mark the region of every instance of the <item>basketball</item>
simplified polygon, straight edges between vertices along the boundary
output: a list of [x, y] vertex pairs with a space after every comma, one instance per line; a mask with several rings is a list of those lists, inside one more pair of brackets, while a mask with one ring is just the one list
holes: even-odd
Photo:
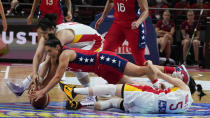
[[49, 94], [45, 94], [44, 96], [37, 101], [33, 100], [30, 99], [30, 102], [32, 106], [36, 109], [45, 109], [49, 103], [50, 101]]
[[8, 44], [4, 44], [2, 40], [0, 38], [0, 57], [6, 55], [8, 52], [9, 51]]

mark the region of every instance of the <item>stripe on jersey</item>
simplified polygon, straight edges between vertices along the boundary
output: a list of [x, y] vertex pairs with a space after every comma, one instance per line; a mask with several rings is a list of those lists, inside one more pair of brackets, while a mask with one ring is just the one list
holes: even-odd
[[143, 86], [139, 86], [127, 84], [125, 84], [124, 91], [133, 91], [146, 92], [150, 92], [156, 94], [164, 93], [167, 94], [171, 92], [177, 91], [179, 89], [176, 87], [169, 89], [164, 90], [160, 89], [153, 88], [150, 86], [145, 86], [147, 85]]
[[110, 66], [114, 68], [123, 73], [125, 68], [125, 66], [127, 62], [127, 61], [119, 57], [112, 55], [101, 53], [100, 52], [99, 58], [100, 62], [99, 60], [99, 64], [102, 64]]
[[75, 35], [75, 37], [73, 41], [73, 43], [75, 43], [79, 42], [80, 38], [81, 40], [82, 35]]
[[59, 0], [59, 6], [61, 10], [63, 23], [65, 22], [64, 15], [63, 7], [62, 2], [63, 1]]
[[90, 55], [82, 54], [77, 52], [76, 51], [77, 55], [76, 59], [72, 62], [70, 63], [73, 63], [81, 65], [94, 65], [96, 61], [96, 54], [92, 55]]
[[96, 34], [84, 34], [82, 35], [75, 35], [75, 37], [73, 41], [73, 43], [82, 42], [90, 41], [94, 41], [95, 39], [95, 41], [99, 40], [101, 43], [101, 36], [100, 36]]

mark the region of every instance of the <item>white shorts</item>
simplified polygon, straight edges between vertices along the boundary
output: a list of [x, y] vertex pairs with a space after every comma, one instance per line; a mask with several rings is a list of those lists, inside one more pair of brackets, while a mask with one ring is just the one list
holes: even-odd
[[148, 86], [136, 86], [125, 84], [123, 90], [123, 97], [124, 101], [123, 104], [125, 111], [129, 112], [144, 113], [181, 113], [186, 111], [191, 105], [193, 100], [192, 99], [191, 94], [190, 92], [186, 92], [175, 87], [175, 88], [170, 89], [166, 90], [154, 89], [152, 87]]

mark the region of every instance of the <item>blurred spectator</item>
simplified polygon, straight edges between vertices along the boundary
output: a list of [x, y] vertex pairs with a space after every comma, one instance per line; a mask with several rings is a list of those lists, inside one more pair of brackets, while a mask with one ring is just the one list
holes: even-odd
[[161, 57], [164, 56], [163, 52], [165, 52], [166, 60], [165, 65], [170, 65], [169, 59], [171, 54], [171, 45], [173, 42], [173, 37], [175, 30], [175, 23], [171, 21], [171, 15], [169, 11], [170, 10], [165, 10], [163, 13], [163, 20], [159, 20], [156, 25], [156, 30], [158, 37], [158, 43], [160, 46], [160, 55]]
[[[194, 19], [195, 16], [193, 11], [188, 11], [187, 14], [187, 21], [186, 19], [183, 23], [182, 21], [181, 27], [181, 31], [183, 39], [182, 43], [183, 47], [183, 56], [184, 64], [186, 64], [186, 60], [185, 57], [187, 53], [187, 51], [189, 47], [190, 41], [192, 40], [192, 36], [194, 32], [194, 30], [196, 27], [197, 23]], [[198, 65], [199, 47], [200, 43], [199, 39], [200, 35], [200, 26], [197, 27], [197, 33], [196, 31], [195, 37], [192, 43], [193, 48], [194, 52], [194, 62], [195, 60], [194, 64], [197, 65]]]
[[3, 6], [1, 0], [0, 1], [0, 12], [2, 19], [3, 31], [6, 31], [7, 29], [7, 24], [5, 15]]
[[11, 15], [11, 14], [17, 5], [18, 5], [19, 1], [17, 0], [12, 0], [10, 9], [8, 10], [6, 16]]
[[[156, 9], [151, 9], [150, 11], [150, 15], [152, 18], [153, 19], [160, 20], [161, 16], [161, 15], [164, 10]], [[168, 8], [168, 5], [165, 4], [161, 1], [163, 0], [156, 0], [156, 5], [152, 6], [152, 8]]]
[[[210, 9], [210, 2], [207, 0], [197, 0], [197, 2], [191, 5], [191, 8], [194, 9]], [[210, 15], [209, 12], [210, 11], [204, 11], [202, 19], [203, 18], [204, 18], [209, 15]], [[195, 14], [195, 16], [199, 16], [200, 12], [201, 11], [197, 11]]]
[[[186, 0], [181, 0], [175, 4], [174, 8], [181, 8], [184, 9], [182, 8], [189, 9], [190, 7], [190, 3]], [[186, 12], [183, 10], [177, 10], [176, 9], [174, 18], [180, 19], [184, 19], [185, 17]]]

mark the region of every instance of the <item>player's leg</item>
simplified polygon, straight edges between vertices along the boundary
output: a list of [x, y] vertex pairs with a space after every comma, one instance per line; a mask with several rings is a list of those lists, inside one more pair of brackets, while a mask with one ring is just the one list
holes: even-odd
[[[22, 81], [17, 84], [10, 81], [7, 82], [7, 85], [10, 90], [16, 95], [19, 96], [21, 96], [25, 90], [27, 90], [32, 82], [32, 75], [31, 74], [29, 75]], [[42, 67], [43, 67], [45, 63], [44, 62], [39, 65], [38, 73], [40, 73], [42, 69]], [[41, 79], [43, 77], [42, 75]]]
[[[128, 76], [139, 77], [146, 75], [150, 78], [151, 82], [155, 81], [154, 80], [155, 77], [156, 79], [155, 74], [156, 72], [151, 68], [148, 66], [139, 66], [135, 64], [128, 62], [127, 63], [125, 67], [124, 72], [123, 74]], [[152, 66], [154, 66], [153, 64]]]
[[199, 61], [198, 63], [199, 57], [199, 49], [200, 41], [198, 40], [193, 40], [193, 46], [195, 59], [195, 64], [198, 65]]
[[109, 51], [113, 51], [114, 53], [114, 50], [124, 42], [125, 38], [125, 37], [121, 30], [122, 30], [121, 26], [114, 23], [113, 23], [109, 30], [109, 32], [107, 34], [103, 43], [103, 50]]
[[146, 34], [144, 33], [142, 33], [142, 28], [138, 28], [140, 29], [133, 30], [129, 29], [130, 30], [125, 30], [124, 33], [126, 35], [126, 39], [127, 39], [129, 43], [129, 47], [131, 48], [131, 51], [134, 59], [137, 65], [142, 66], [146, 60], [145, 59], [144, 55], [145, 55], [146, 39]]
[[108, 100], [103, 101], [99, 101], [95, 102], [94, 107], [95, 109], [100, 110], [104, 110], [110, 108], [116, 108], [123, 109], [123, 99], [118, 97], [114, 97], [116, 98], [112, 98]]
[[186, 64], [186, 60], [185, 59], [188, 47], [189, 47], [190, 41], [189, 39], [185, 39], [182, 41], [183, 49], [183, 56], [184, 64]]

